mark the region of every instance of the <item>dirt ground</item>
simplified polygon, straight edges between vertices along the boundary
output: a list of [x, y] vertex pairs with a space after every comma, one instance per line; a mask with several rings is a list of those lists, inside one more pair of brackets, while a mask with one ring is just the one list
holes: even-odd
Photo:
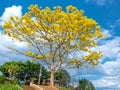
[[30, 86], [24, 85], [20, 85], [20, 87], [21, 87], [25, 90], [39, 90], [35, 88]]
[[38, 86], [45, 89], [43, 90], [60, 90], [56, 88], [52, 88], [49, 86], [40, 86], [40, 85]]
[[[20, 87], [21, 87], [25, 90], [39, 90], [37, 88], [25, 85], [20, 85]], [[39, 85], [39, 87], [44, 89], [45, 90], [60, 90], [57, 88], [52, 88], [49, 86], [43, 86]]]

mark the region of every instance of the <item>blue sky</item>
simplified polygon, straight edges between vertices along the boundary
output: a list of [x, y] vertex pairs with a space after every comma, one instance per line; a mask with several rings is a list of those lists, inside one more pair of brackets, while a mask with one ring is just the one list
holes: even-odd
[[[106, 38], [103, 38], [105, 39], [99, 41], [100, 43], [98, 47], [95, 49], [100, 50], [98, 49], [102, 50], [105, 57], [100, 60], [100, 64], [97, 67], [93, 68], [86, 68], [84, 67], [79, 70], [76, 71], [78, 72], [74, 71], [76, 70], [70, 71], [79, 76], [76, 78], [80, 78], [85, 77], [89, 79], [93, 82], [95, 86], [100, 87], [119, 87], [120, 89], [120, 69], [119, 71], [120, 65], [120, 9], [119, 11], [120, 5], [120, 1], [118, 0], [0, 0], [0, 31], [3, 31], [2, 30], [2, 25], [10, 16], [14, 16], [16, 15], [20, 17], [26, 12], [28, 11], [27, 8], [29, 5], [33, 4], [37, 4], [40, 6], [44, 7], [48, 6], [52, 8], [54, 6], [62, 6], [65, 11], [65, 9], [66, 6], [71, 5], [75, 6], [79, 9], [81, 9], [85, 10], [85, 15], [96, 20], [101, 26], [102, 27], [101, 31], [106, 34]], [[3, 52], [0, 52], [0, 65], [7, 61], [14, 60], [19, 60], [30, 59], [23, 56], [19, 55], [10, 54], [8, 49], [6, 48], [10, 45], [11, 45], [21, 50], [25, 50], [26, 46], [25, 48], [24, 43], [14, 42], [11, 41], [11, 38], [10, 38], [2, 33], [3, 32], [0, 32], [0, 50]]]

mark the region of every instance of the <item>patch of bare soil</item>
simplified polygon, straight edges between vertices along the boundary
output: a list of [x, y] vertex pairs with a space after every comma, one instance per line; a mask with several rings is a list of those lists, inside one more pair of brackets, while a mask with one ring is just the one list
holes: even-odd
[[45, 90], [60, 90], [57, 88], [53, 88], [49, 86], [43, 86], [39, 85], [39, 87], [43, 88]]
[[20, 87], [21, 87], [25, 90], [39, 90], [37, 88], [25, 85], [20, 85]]

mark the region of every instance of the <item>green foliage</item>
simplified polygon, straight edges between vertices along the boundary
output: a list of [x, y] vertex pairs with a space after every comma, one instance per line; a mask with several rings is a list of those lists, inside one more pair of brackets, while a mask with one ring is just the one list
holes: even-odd
[[[30, 78], [38, 78], [39, 72], [40, 67], [41, 65], [37, 63], [37, 64], [30, 61], [22, 62], [21, 61], [17, 62], [11, 61], [13, 62], [7, 62], [0, 67], [0, 69], [3, 73], [3, 75], [4, 73], [6, 77], [13, 77], [19, 80], [30, 80]], [[47, 71], [43, 66], [42, 70], [42, 74], [41, 78], [43, 79], [47, 79], [48, 77], [48, 72]], [[8, 82], [7, 80], [6, 82]]]
[[56, 80], [59, 80], [60, 84], [60, 86], [64, 86], [64, 87], [68, 86], [69, 82], [70, 82], [70, 78], [71, 78], [69, 74], [66, 70], [62, 70], [58, 71], [55, 75]]
[[60, 90], [75, 90], [72, 88], [60, 87]]
[[37, 80], [37, 78], [31, 78], [32, 82], [33, 81]]
[[9, 84], [15, 84], [13, 85], [18, 84], [18, 80], [11, 78], [10, 78], [7, 80], [11, 83]]
[[86, 79], [82, 79], [80, 80], [79, 81], [79, 85], [78, 88], [77, 86], [78, 90], [95, 90], [95, 88], [91, 81], [90, 81]]
[[28, 85], [30, 85], [30, 80], [29, 82], [27, 81], [23, 84]]
[[4, 84], [3, 83], [5, 79], [5, 75], [1, 75], [0, 78], [0, 84]]
[[17, 73], [15, 72], [21, 68], [16, 64], [18, 63], [13, 61], [11, 62], [7, 62], [0, 67], [0, 69], [3, 73], [4, 74], [6, 75], [4, 76], [11, 77], [12, 77]]
[[[26, 80], [30, 80], [32, 78], [38, 78], [40, 67], [41, 65], [37, 63], [38, 64], [28, 61], [27, 61], [23, 63], [22, 62], [18, 62], [18, 66], [21, 67], [20, 70], [18, 70], [16, 75], [14, 76], [18, 79], [23, 80], [25, 79]], [[43, 66], [42, 70], [42, 74], [41, 78], [43, 79], [47, 79], [48, 78], [47, 73], [47, 71]]]
[[[81, 66], [85, 64], [90, 64], [94, 66], [98, 64], [99, 63], [99, 59], [102, 57], [101, 52], [102, 51], [94, 51], [90, 49], [93, 48], [97, 46], [97, 42], [96, 41], [104, 36], [100, 30], [102, 30], [101, 29], [98, 23], [94, 20], [84, 15], [84, 11], [82, 10], [77, 9], [76, 7], [72, 6], [71, 5], [66, 7], [66, 10], [63, 10], [62, 7], [58, 6], [54, 7], [54, 9], [50, 9], [49, 7], [44, 8], [46, 9], [41, 8], [40, 9], [38, 5], [30, 5], [29, 9], [30, 10], [21, 17], [20, 18], [16, 16], [10, 17], [10, 19], [6, 21], [3, 25], [3, 29], [5, 34], [6, 34], [12, 38], [21, 42], [26, 42], [28, 46], [34, 48], [31, 52], [29, 47], [27, 48], [29, 49], [25, 51], [27, 52], [22, 52], [14, 48], [10, 49], [18, 53], [23, 54], [35, 59], [36, 60], [42, 60], [47, 65], [51, 72], [51, 86], [54, 86], [54, 72], [59, 70], [64, 67], [77, 67]], [[31, 78], [32, 73], [30, 72], [32, 69], [28, 70]], [[81, 54], [84, 52], [89, 53], [86, 55]], [[73, 54], [75, 55], [70, 58], [68, 56]], [[11, 69], [9, 74], [11, 75]], [[36, 72], [35, 73], [33, 72], [34, 76]]]
[[0, 84], [14, 84], [14, 85], [18, 84], [18, 80], [11, 78], [5, 78], [5, 76], [3, 76], [1, 80]]
[[0, 90], [24, 90], [22, 88], [17, 85], [5, 84], [0, 84]]
[[31, 78], [32, 83], [37, 82], [39, 80], [36, 78]]

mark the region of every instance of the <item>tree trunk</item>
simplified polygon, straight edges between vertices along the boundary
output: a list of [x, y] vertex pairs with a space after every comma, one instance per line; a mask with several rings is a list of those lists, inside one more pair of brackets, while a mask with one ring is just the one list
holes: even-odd
[[40, 85], [41, 78], [42, 70], [42, 66], [40, 65], [39, 77], [38, 81], [38, 85]]
[[55, 74], [54, 67], [54, 63], [52, 61], [51, 69], [51, 73], [50, 82], [50, 86], [52, 87], [56, 86], [54, 84], [54, 78]]
[[55, 71], [54, 60], [52, 48], [52, 44], [51, 42], [50, 49], [50, 59], [52, 63], [51, 64], [51, 72], [50, 81], [50, 85], [53, 89], [55, 87], [54, 82]]

